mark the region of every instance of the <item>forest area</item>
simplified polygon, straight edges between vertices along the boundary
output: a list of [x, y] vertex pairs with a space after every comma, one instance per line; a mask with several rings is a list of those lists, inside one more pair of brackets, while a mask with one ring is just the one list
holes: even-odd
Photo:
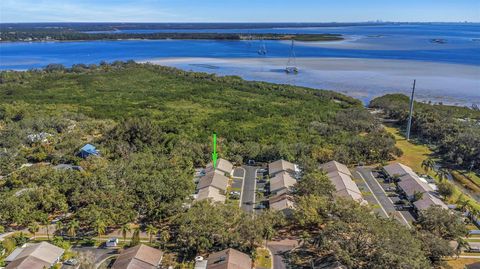
[[[108, 229], [122, 229], [131, 223], [137, 223], [143, 229], [162, 234], [161, 248], [179, 254], [180, 259], [191, 259], [196, 255], [231, 247], [250, 253], [265, 240], [274, 238], [286, 230], [302, 239], [302, 247], [288, 258], [300, 267], [306, 267], [319, 257], [332, 257], [351, 268], [425, 268], [443, 265], [442, 258], [457, 253], [448, 245], [453, 239], [461, 246], [467, 231], [462, 219], [446, 210], [434, 206], [422, 213], [414, 229], [409, 229], [390, 219], [385, 219], [371, 213], [371, 209], [352, 202], [333, 198], [333, 187], [324, 173], [318, 170], [318, 164], [334, 160], [350, 165], [382, 163], [402, 154], [395, 146], [395, 138], [386, 132], [360, 101], [336, 92], [260, 82], [250, 82], [234, 76], [219, 77], [211, 74], [190, 72], [149, 64], [138, 64], [131, 61], [87, 65], [79, 64], [69, 68], [59, 65], [50, 65], [43, 69], [24, 71], [3, 71], [0, 75], [0, 227], [27, 227], [32, 230], [58, 216], [68, 216], [58, 225], [63, 239], [72, 240], [104, 234]], [[216, 205], [206, 202], [192, 202], [194, 168], [206, 165], [210, 158], [210, 135], [214, 130], [218, 135], [219, 156], [240, 165], [250, 159], [265, 162], [283, 159], [300, 164], [304, 171], [302, 179], [293, 192], [297, 207], [290, 219], [269, 210], [253, 218], [234, 205]], [[446, 161], [457, 160], [456, 166], [468, 165], [479, 156], [458, 150], [479, 137], [474, 126], [466, 127], [461, 123], [450, 122], [457, 130], [449, 133], [459, 141], [457, 148], [439, 149], [454, 152], [445, 155]], [[86, 142], [95, 145], [100, 152], [100, 157], [81, 158], [76, 154]], [[80, 171], [56, 169], [61, 163], [83, 167]], [[388, 108], [377, 99], [371, 106]], [[418, 132], [421, 121], [416, 119], [414, 128]], [[430, 132], [424, 137], [434, 140]]]
[[[480, 111], [477, 106], [467, 107], [450, 106], [438, 104], [434, 104], [415, 102], [414, 107], [414, 113], [412, 119], [412, 137], [423, 143], [430, 145], [433, 149], [435, 154], [441, 161], [444, 166], [454, 169], [459, 169], [479, 173], [480, 167]], [[407, 126], [409, 106], [409, 97], [399, 94], [390, 94], [374, 99], [370, 104], [371, 108], [382, 109], [388, 118], [398, 120], [398, 126]]]

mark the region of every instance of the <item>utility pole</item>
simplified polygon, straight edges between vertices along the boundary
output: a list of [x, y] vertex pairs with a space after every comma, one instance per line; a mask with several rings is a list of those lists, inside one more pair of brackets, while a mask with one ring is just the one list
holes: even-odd
[[412, 121], [413, 114], [414, 102], [414, 97], [416, 82], [416, 80], [414, 80], [412, 90], [410, 102], [410, 111], [408, 120], [407, 131], [407, 135], [406, 133], [407, 140], [410, 140], [411, 125]]
[[213, 134], [213, 138], [212, 136], [213, 141], [213, 145], [212, 158], [213, 166], [215, 170], [217, 167], [217, 161], [218, 155], [216, 149], [216, 143], [217, 139], [216, 135], [217, 135], [214, 131]]

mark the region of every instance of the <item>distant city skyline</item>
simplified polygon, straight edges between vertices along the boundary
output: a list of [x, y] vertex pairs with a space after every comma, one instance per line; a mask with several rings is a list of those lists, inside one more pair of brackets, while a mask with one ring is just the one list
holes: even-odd
[[0, 22], [4, 23], [11, 22], [361, 22], [372, 21], [413, 22], [480, 22], [480, 0], [405, 0], [401, 1], [385, 0], [341, 0], [337, 1], [305, 0], [288, 1], [282, 0], [147, 0], [104, 0], [100, 1], [94, 0], [1, 0], [0, 5]]

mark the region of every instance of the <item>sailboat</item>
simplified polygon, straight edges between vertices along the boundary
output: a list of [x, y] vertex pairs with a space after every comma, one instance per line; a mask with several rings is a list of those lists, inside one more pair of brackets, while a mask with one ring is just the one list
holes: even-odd
[[296, 61], [296, 57], [294, 49], [294, 41], [292, 38], [292, 41], [290, 51], [290, 55], [286, 66], [285, 71], [287, 74], [296, 74], [299, 72]]
[[261, 39], [261, 46], [259, 50], [258, 49], [258, 54], [261, 55], [266, 55], [267, 53], [267, 51], [265, 43], [263, 39]]

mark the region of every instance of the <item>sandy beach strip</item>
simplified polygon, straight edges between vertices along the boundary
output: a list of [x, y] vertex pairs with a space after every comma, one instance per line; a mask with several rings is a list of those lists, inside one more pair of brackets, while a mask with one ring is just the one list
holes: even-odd
[[297, 58], [297, 65], [300, 71], [297, 75], [287, 75], [284, 71], [288, 59], [284, 58], [162, 58], [143, 61], [167, 66], [171, 66], [186, 70], [213, 73], [221, 75], [238, 75], [245, 79], [303, 86], [337, 91], [360, 99], [366, 102], [377, 96], [395, 92], [409, 94], [413, 80], [417, 79], [417, 100], [437, 102], [460, 105], [480, 104], [480, 66], [417, 61], [347, 58]]

